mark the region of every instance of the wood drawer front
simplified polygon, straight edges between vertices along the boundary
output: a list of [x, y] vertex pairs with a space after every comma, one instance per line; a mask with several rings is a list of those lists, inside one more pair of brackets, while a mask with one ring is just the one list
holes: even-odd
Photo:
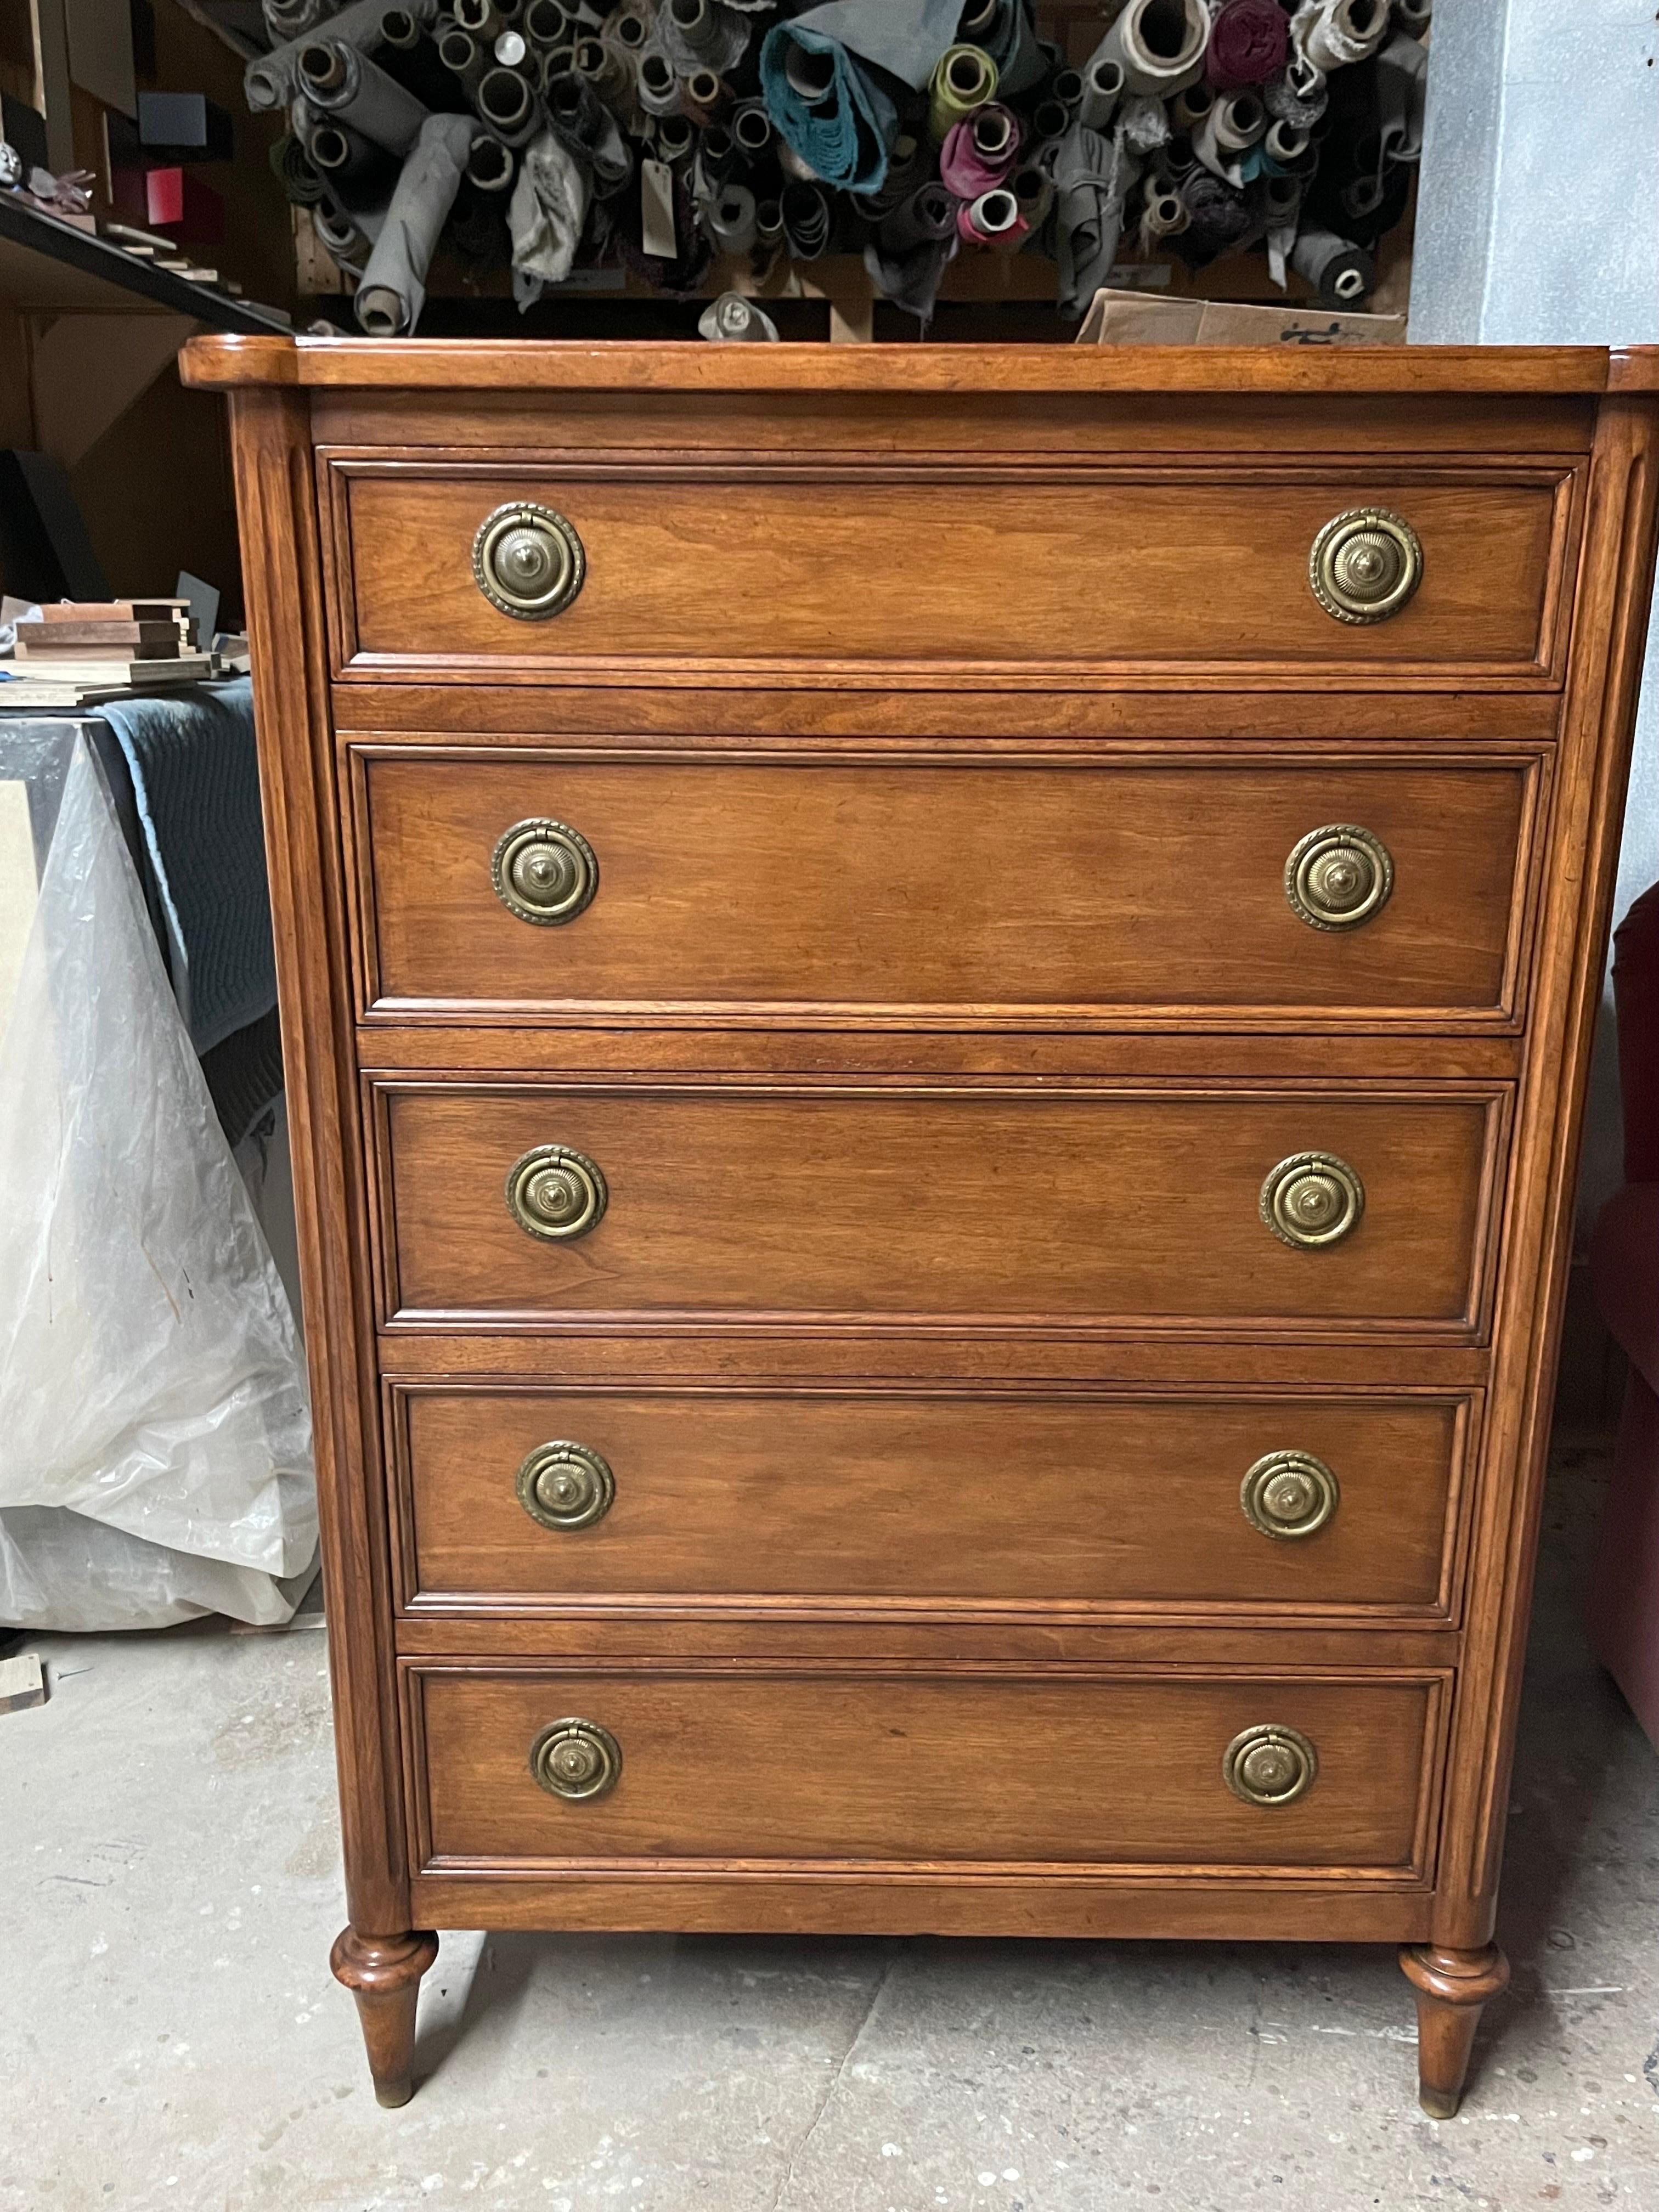
[[[1208, 1868], [1224, 1871], [1333, 1869], [1402, 1877], [1422, 1873], [1440, 1686], [1435, 1680], [1203, 1680], [981, 1668], [909, 1674], [886, 1668], [481, 1668], [439, 1664], [409, 1668], [420, 1863], [633, 1861]], [[1224, 1780], [1223, 1755], [1243, 1730], [1266, 1724], [1296, 1729], [1316, 1748], [1317, 1778], [1296, 1802], [1268, 1808], [1240, 1801]], [[532, 1777], [529, 1753], [543, 1729], [571, 1717], [599, 1724], [621, 1747], [621, 1777], [606, 1796], [573, 1802], [548, 1794]]]
[[[1269, 759], [997, 767], [979, 763], [641, 763], [363, 750], [356, 820], [367, 940], [363, 999], [372, 1015], [486, 1013], [531, 1018], [597, 1007], [774, 1019], [817, 1012], [976, 1019], [1180, 1012], [1501, 1020], [1513, 1012], [1537, 761]], [[1351, 928], [1316, 928], [1297, 915], [1285, 889], [1287, 858], [1311, 831], [1357, 823], [1379, 839], [1393, 860], [1393, 893], [1371, 919]], [[492, 884], [491, 854], [513, 825], [543, 818], [570, 825], [593, 849], [599, 877], [592, 902], [571, 922], [542, 927], [510, 912]]]
[[[1208, 1093], [1089, 1086], [957, 1088], [404, 1085], [380, 1085], [388, 1313], [435, 1326], [471, 1317], [692, 1317], [833, 1322], [1151, 1326], [1193, 1322], [1319, 1334], [1384, 1325], [1464, 1336], [1479, 1326], [1504, 1092], [1499, 1087]], [[1343, 1242], [1315, 1250], [1291, 1248], [1263, 1225], [1262, 1182], [1279, 1162], [1312, 1151], [1335, 1156], [1357, 1170], [1366, 1192], [1364, 1217]], [[505, 1202], [507, 1175], [522, 1157], [549, 1144], [573, 1149], [599, 1165], [609, 1186], [608, 1210], [585, 1237], [550, 1243], [519, 1227]]]
[[[927, 1612], [981, 1605], [1106, 1611], [1141, 1607], [1436, 1617], [1447, 1607], [1455, 1498], [1470, 1426], [1463, 1398], [1083, 1395], [555, 1390], [394, 1387], [396, 1456], [404, 1578], [416, 1609], [520, 1609], [635, 1599], [784, 1601], [793, 1611], [866, 1605]], [[553, 1442], [574, 1442], [605, 1462], [615, 1493], [601, 1520], [569, 1530], [543, 1526], [520, 1503], [514, 1477], [534, 1452]], [[1267, 1455], [1288, 1449], [1313, 1455], [1336, 1478], [1335, 1510], [1312, 1534], [1276, 1538], [1251, 1523], [1240, 1501], [1245, 1474]]]
[[[403, 666], [459, 678], [483, 665], [544, 674], [610, 667], [1004, 668], [1219, 672], [1410, 671], [1535, 678], [1555, 671], [1572, 475], [1549, 466], [1151, 466], [910, 464], [656, 464], [643, 459], [614, 463], [466, 464], [336, 459], [331, 471], [342, 667], [369, 677]], [[1424, 544], [1424, 580], [1414, 599], [1390, 621], [1352, 625], [1326, 614], [1309, 586], [1310, 552], [1322, 526], [1342, 512], [1374, 505], [1403, 515]], [[575, 526], [586, 555], [586, 579], [574, 603], [552, 619], [526, 622], [497, 611], [474, 581], [474, 535], [498, 507], [524, 501], [552, 508]]]

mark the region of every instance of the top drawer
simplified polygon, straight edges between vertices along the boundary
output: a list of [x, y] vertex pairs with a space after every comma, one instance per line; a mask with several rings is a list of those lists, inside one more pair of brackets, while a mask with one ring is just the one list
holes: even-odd
[[[1549, 465], [1183, 467], [890, 460], [410, 462], [334, 457], [328, 467], [339, 667], [349, 675], [577, 678], [605, 670], [695, 679], [716, 668], [774, 677], [792, 667], [863, 675], [999, 671], [1041, 678], [1183, 674], [1218, 678], [1450, 675], [1459, 681], [1559, 679], [1573, 474]], [[1358, 606], [1420, 548], [1420, 584], [1386, 619], [1341, 620], [1315, 592], [1316, 545], [1335, 518], [1375, 508], [1408, 526], [1405, 538], [1355, 526], [1328, 542], [1327, 590]], [[555, 519], [528, 518], [529, 539], [485, 527], [500, 509], [527, 505]], [[515, 617], [491, 599], [556, 596], [568, 593], [557, 612]]]

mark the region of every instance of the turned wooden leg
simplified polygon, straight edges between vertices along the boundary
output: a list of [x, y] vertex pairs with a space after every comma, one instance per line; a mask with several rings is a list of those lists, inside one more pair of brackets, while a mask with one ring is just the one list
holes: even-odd
[[1401, 1969], [1415, 1991], [1419, 2027], [1419, 2100], [1424, 2110], [1437, 2119], [1451, 2119], [1458, 2111], [1478, 2024], [1486, 2002], [1505, 1989], [1510, 1978], [1509, 1962], [1495, 1944], [1474, 1951], [1426, 1945], [1403, 1948], [1399, 1954]]
[[331, 1955], [331, 1972], [355, 1996], [378, 2102], [387, 2108], [405, 2105], [413, 2094], [412, 2067], [418, 1985], [438, 1954], [436, 1934], [417, 1931], [382, 1937], [363, 1936], [349, 1925], [337, 1940]]

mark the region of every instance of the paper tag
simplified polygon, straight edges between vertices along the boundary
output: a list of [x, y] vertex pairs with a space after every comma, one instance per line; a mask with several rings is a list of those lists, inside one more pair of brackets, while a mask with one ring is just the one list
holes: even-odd
[[672, 261], [678, 259], [672, 172], [666, 164], [648, 158], [641, 162], [642, 250], [646, 255]]

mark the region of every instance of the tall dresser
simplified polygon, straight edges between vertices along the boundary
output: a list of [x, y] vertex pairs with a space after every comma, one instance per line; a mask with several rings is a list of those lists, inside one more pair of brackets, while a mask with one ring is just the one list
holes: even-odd
[[1423, 2103], [1455, 2111], [1481, 2005], [1507, 1978], [1492, 1933], [1580, 1126], [1653, 563], [1656, 366], [1639, 352], [394, 343], [211, 337], [189, 347], [187, 380], [230, 391], [277, 936], [324, 1527], [349, 1916], [333, 1968], [356, 1995], [381, 2101], [410, 2095], [416, 1990], [442, 1926], [1250, 1938], [1396, 1943], [1418, 2006]]

